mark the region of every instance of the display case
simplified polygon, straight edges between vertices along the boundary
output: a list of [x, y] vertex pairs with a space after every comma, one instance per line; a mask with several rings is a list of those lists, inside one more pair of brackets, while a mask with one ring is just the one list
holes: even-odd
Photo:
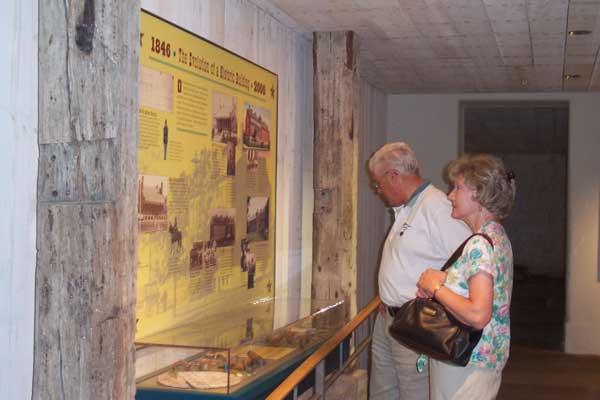
[[[245, 307], [238, 307], [233, 314], [216, 316], [167, 332], [154, 335], [136, 343], [136, 364], [137, 400], [163, 399], [251, 399], [264, 398], [305, 359], [345, 324], [344, 302], [326, 307], [304, 318], [277, 328], [273, 303], [270, 301]], [[340, 354], [332, 354], [330, 358], [339, 360]]]

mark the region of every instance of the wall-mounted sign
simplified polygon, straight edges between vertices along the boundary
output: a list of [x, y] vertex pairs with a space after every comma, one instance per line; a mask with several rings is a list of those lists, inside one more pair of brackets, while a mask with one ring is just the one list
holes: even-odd
[[210, 315], [274, 295], [275, 234], [275, 198], [278, 76], [185, 30], [142, 10], [141, 18], [139, 91], [138, 222], [137, 339]]

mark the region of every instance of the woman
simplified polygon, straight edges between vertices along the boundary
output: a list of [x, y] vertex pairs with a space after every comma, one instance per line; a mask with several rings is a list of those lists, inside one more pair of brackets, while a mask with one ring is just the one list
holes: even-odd
[[431, 360], [430, 371], [431, 399], [495, 399], [500, 386], [502, 371], [509, 355], [510, 333], [509, 309], [512, 291], [513, 263], [511, 244], [499, 220], [507, 217], [514, 202], [515, 192], [515, 176], [506, 170], [501, 160], [491, 155], [465, 155], [448, 166], [448, 173], [454, 187], [447, 197], [452, 202], [452, 216], [465, 222], [473, 232], [486, 234], [492, 240], [493, 246], [482, 236], [474, 236], [466, 244], [462, 254], [455, 263], [444, 272], [432, 269], [426, 270], [419, 279], [417, 296], [434, 298], [446, 307], [457, 319], [477, 329], [483, 329], [482, 337], [472, 354], [469, 364], [465, 368], [435, 360]]

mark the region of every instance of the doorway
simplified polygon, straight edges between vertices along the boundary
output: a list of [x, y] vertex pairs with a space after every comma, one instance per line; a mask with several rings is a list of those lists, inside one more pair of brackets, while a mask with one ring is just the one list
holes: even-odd
[[516, 172], [517, 194], [515, 204], [510, 216], [502, 222], [512, 242], [514, 258], [514, 281], [511, 311], [511, 331], [513, 344], [552, 350], [564, 351], [566, 248], [567, 222], [567, 171], [569, 108], [568, 102], [461, 102], [460, 107], [461, 122], [460, 149], [462, 153], [491, 153], [503, 159], [508, 168]]

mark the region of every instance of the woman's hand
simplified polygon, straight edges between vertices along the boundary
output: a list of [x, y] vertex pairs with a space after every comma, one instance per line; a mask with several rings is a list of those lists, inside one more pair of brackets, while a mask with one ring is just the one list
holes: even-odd
[[[459, 320], [465, 324], [473, 327], [476, 329], [483, 329], [489, 322], [491, 317], [493, 305], [493, 279], [491, 275], [485, 272], [479, 272], [469, 279], [469, 296], [465, 297], [444, 286], [436, 292], [436, 300], [442, 304]], [[421, 297], [432, 298], [437, 285], [442, 285], [445, 281], [446, 277], [446, 273], [432, 269], [428, 269], [421, 276], [417, 284], [418, 289], [417, 297]]]
[[438, 285], [442, 285], [446, 280], [447, 274], [441, 271], [429, 268], [424, 272], [421, 275], [417, 284], [417, 288], [419, 289], [417, 293], [417, 297], [421, 297], [432, 298], [435, 290]]

